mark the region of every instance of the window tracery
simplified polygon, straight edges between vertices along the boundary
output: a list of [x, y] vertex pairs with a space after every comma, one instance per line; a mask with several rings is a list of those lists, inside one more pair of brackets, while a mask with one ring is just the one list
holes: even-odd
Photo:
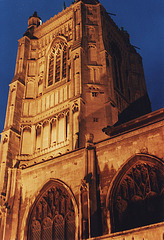
[[50, 86], [66, 78], [67, 66], [67, 47], [66, 43], [62, 42], [57, 42], [55, 46], [51, 49], [51, 52], [49, 56], [48, 69], [48, 86]]
[[28, 239], [33, 240], [49, 240], [53, 239], [56, 240], [60, 239], [64, 240], [65, 239], [69, 240], [75, 239], [75, 214], [73, 204], [71, 198], [66, 190], [60, 183], [55, 183], [45, 191], [37, 201], [30, 216], [29, 224], [28, 229]]
[[33, 219], [30, 227], [31, 239], [36, 240], [41, 238], [41, 227], [40, 222], [35, 219]]
[[160, 166], [151, 162], [141, 162], [143, 161], [137, 163], [130, 168], [122, 178], [117, 188], [112, 201], [111, 215], [112, 231], [113, 232], [121, 231], [143, 226], [160, 222], [164, 220], [164, 218], [161, 213], [161, 209], [163, 209], [164, 187], [164, 172]]

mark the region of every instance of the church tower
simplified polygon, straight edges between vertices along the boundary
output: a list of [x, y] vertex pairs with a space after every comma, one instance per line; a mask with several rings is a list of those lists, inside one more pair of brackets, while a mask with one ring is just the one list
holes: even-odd
[[[96, 161], [93, 144], [93, 135], [95, 144], [109, 138], [102, 129], [118, 125], [150, 112], [151, 108], [147, 93], [141, 57], [130, 43], [129, 34], [123, 28], [119, 29], [98, 0], [76, 0], [73, 4], [42, 24], [41, 19], [36, 12], [29, 18], [27, 30], [19, 41], [15, 72], [15, 74], [10, 86], [4, 131], [2, 133], [0, 162], [1, 166], [0, 171], [1, 179], [0, 183], [1, 205], [9, 199], [8, 206], [13, 204], [12, 217], [12, 226], [8, 236], [16, 236], [11, 239], [35, 239], [40, 239], [34, 237], [37, 233], [26, 228], [25, 237], [19, 221], [24, 221], [23, 214], [28, 215], [25, 205], [20, 205], [26, 200], [30, 207], [35, 202], [36, 211], [40, 211], [40, 204], [37, 198], [30, 199], [32, 195], [32, 180], [34, 184], [35, 197], [39, 192], [45, 200], [52, 204], [50, 194], [54, 197], [56, 192], [69, 202], [69, 214], [64, 214], [65, 208], [61, 199], [59, 206], [63, 206], [57, 219], [54, 207], [55, 224], [60, 225], [63, 221], [61, 216], [65, 216], [67, 229], [62, 234], [70, 236], [66, 239], [77, 239], [92, 223], [98, 224], [97, 220], [84, 220], [72, 236], [73, 228], [70, 221], [78, 222], [77, 216], [72, 220], [74, 215], [78, 214], [87, 215], [86, 211], [78, 212], [75, 202], [87, 197], [84, 189], [92, 186], [90, 199], [97, 195], [98, 183]], [[82, 171], [77, 181], [75, 171], [73, 177], [73, 186], [69, 183], [70, 179], [65, 180], [67, 173], [70, 169], [72, 164], [77, 165], [82, 154], [85, 160], [81, 165]], [[61, 182], [67, 182], [68, 186], [75, 189], [75, 199], [70, 197], [73, 193], [66, 187], [64, 188]], [[41, 185], [34, 179], [38, 177], [40, 170], [44, 180]], [[86, 237], [100, 235], [89, 230]], [[49, 179], [51, 187], [41, 187], [47, 180]], [[57, 165], [51, 169], [50, 163], [51, 159]], [[94, 180], [91, 185], [87, 185], [90, 181], [90, 172]], [[58, 179], [53, 188], [53, 178]], [[26, 220], [32, 224], [32, 216]], [[86, 182], [81, 185], [80, 181], [85, 178]], [[44, 214], [46, 215], [48, 210], [43, 210]], [[63, 161], [59, 168], [61, 157]], [[51, 172], [47, 173], [46, 166]], [[84, 192], [80, 196], [78, 191]], [[44, 170], [38, 169], [44, 166]], [[13, 222], [17, 218], [17, 224]], [[82, 153], [84, 147], [86, 152]], [[37, 189], [37, 182], [40, 188]], [[30, 187], [28, 192], [28, 182]], [[19, 213], [19, 217], [14, 216]], [[49, 165], [46, 165], [47, 160]]]

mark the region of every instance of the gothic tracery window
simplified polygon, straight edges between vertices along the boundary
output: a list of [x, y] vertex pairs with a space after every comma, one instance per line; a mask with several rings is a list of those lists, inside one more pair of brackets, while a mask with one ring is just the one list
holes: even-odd
[[163, 221], [164, 221], [163, 211], [164, 187], [164, 171], [162, 170], [162, 166], [149, 162], [140, 161], [134, 165], [127, 171], [125, 175], [121, 177], [121, 180], [116, 189], [112, 201], [111, 214], [111, 218], [112, 232], [114, 232], [126, 230], [157, 223]]
[[50, 86], [66, 78], [67, 58], [67, 48], [66, 43], [62, 42], [58, 42], [51, 50], [51, 52], [49, 56], [48, 65], [48, 86]]
[[30, 216], [28, 228], [28, 239], [33, 240], [60, 240], [58, 239], [65, 240], [71, 240], [75, 239], [75, 214], [73, 204], [71, 198], [65, 188], [59, 183], [53, 183], [47, 189], [38, 199], [35, 203], [34, 207]]

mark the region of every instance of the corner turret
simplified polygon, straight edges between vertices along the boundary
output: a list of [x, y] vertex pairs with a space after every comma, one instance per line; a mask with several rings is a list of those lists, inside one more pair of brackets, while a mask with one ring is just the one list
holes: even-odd
[[32, 38], [36, 38], [33, 36], [34, 28], [35, 28], [41, 25], [42, 22], [40, 17], [38, 15], [36, 11], [35, 11], [33, 15], [29, 17], [28, 22], [28, 26], [27, 30], [24, 34], [24, 36], [27, 36], [32, 39]]
[[33, 15], [29, 17], [28, 24], [28, 28], [31, 28], [32, 26], [37, 27], [40, 25], [41, 25], [41, 19], [38, 15], [36, 11], [35, 11]]

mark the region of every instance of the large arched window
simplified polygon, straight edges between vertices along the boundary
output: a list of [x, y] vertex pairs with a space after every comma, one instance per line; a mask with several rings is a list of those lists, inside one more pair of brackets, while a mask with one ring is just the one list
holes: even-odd
[[110, 214], [111, 228], [111, 232], [116, 232], [135, 228], [164, 221], [164, 203], [163, 205], [164, 197], [164, 171], [162, 162], [157, 159], [142, 155], [137, 155], [126, 164], [119, 173], [115, 179], [112, 189], [110, 193], [108, 193], [109, 199], [109, 203], [108, 207]]
[[48, 80], [47, 85], [50, 86], [66, 78], [67, 56], [67, 47], [66, 43], [61, 41], [62, 42], [56, 42], [52, 48], [48, 58]]
[[64, 186], [59, 182], [53, 181], [46, 186], [44, 191], [40, 191], [42, 192], [35, 202], [30, 214], [29, 218], [28, 229], [28, 239], [31, 240], [60, 240], [58, 239], [65, 240], [75, 240], [75, 212], [74, 205], [72, 199], [70, 195]]

